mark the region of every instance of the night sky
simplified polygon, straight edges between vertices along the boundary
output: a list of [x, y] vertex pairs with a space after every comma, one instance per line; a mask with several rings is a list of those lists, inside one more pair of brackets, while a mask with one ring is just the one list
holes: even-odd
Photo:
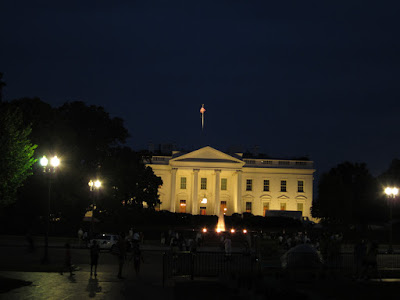
[[[262, 152], [278, 158], [308, 155], [315, 163], [319, 174], [344, 161], [365, 162], [374, 176], [387, 169], [393, 158], [400, 158], [399, 124], [400, 76], [400, 1], [394, 1], [227, 1], [133, 1], [34, 1], [2, 0], [0, 6], [0, 70], [7, 85], [3, 92], [4, 100], [36, 96], [56, 107], [68, 101], [80, 101], [105, 107], [112, 117], [122, 117], [131, 136], [127, 144], [136, 150], [147, 148], [148, 143], [173, 143], [186, 148], [195, 148], [207, 144], [221, 150], [235, 145], [250, 150], [257, 144]], [[201, 132], [200, 106], [205, 103], [205, 130]]]

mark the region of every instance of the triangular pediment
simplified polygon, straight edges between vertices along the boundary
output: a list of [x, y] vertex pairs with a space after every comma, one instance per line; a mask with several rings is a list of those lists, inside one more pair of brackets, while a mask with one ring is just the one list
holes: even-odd
[[238, 167], [245, 165], [243, 161], [239, 159], [220, 151], [209, 146], [207, 146], [197, 150], [181, 155], [170, 160], [170, 163], [186, 162], [191, 163], [217, 163], [222, 164], [226, 163], [231, 164], [237, 164]]

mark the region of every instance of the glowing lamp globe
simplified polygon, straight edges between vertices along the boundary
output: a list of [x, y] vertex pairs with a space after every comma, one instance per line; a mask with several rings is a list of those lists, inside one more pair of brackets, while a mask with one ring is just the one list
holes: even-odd
[[48, 158], [47, 160], [46, 156], [43, 156], [40, 160], [41, 167], [42, 166], [44, 167], [48, 165]]
[[60, 161], [58, 157], [56, 156], [53, 157], [53, 159], [52, 157], [50, 162], [53, 167], [56, 167], [60, 165]]

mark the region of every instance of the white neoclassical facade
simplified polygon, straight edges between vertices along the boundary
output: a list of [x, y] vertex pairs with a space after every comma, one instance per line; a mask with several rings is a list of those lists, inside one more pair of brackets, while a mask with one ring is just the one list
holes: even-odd
[[147, 161], [147, 166], [151, 167], [156, 175], [162, 178], [163, 184], [159, 189], [160, 199], [162, 203], [160, 209], [175, 212], [209, 215], [219, 215], [221, 211], [228, 215], [247, 212], [257, 215], [265, 215], [265, 210], [277, 210], [302, 211], [302, 215], [311, 218], [311, 209], [313, 194], [313, 173], [315, 172], [312, 161], [296, 160], [286, 160], [243, 158], [239, 152], [233, 155], [227, 154], [208, 146], [191, 152], [185, 153], [174, 151], [171, 156], [153, 156], [151, 160]]

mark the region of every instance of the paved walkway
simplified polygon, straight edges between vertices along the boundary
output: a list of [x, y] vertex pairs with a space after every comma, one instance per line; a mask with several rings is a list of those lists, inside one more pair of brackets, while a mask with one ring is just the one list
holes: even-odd
[[90, 276], [90, 270], [88, 265], [79, 265], [80, 269], [74, 272], [75, 275], [71, 277], [68, 272], [61, 275], [57, 272], [36, 272], [14, 271], [0, 271], [0, 277], [16, 279], [32, 282], [32, 284], [14, 289], [5, 293], [0, 294], [0, 299], [87, 299], [91, 298], [102, 299], [130, 299], [138, 297], [138, 299], [172, 299], [173, 287], [169, 286], [163, 287], [162, 278], [162, 253], [152, 253], [147, 255], [139, 276], [135, 274], [132, 262], [127, 262], [124, 267], [123, 273], [124, 279], [118, 279], [116, 276], [116, 264], [108, 264], [99, 266], [99, 271], [96, 278]]

